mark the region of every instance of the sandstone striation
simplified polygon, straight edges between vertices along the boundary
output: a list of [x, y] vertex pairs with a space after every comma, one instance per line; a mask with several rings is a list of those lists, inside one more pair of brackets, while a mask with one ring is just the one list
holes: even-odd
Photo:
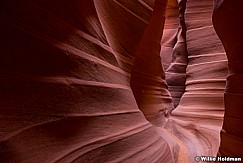
[[195, 162], [195, 156], [227, 156], [242, 157], [242, 114], [241, 63], [242, 57], [240, 53], [242, 42], [242, 2], [231, 0], [217, 0], [214, 5], [212, 0], [130, 0], [79, 0], [64, 1], [32, 0], [11, 1], [3, 0], [0, 3], [0, 50], [0, 162], [139, 162], [169, 162]]

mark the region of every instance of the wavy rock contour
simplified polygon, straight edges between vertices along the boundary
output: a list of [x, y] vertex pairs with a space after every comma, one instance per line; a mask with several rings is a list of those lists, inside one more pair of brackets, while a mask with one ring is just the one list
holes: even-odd
[[[242, 2], [229, 0], [217, 0], [214, 5], [212, 0], [168, 0], [167, 6], [165, 0], [106, 0], [80, 1], [76, 0], [64, 1], [31, 0], [13, 1], [1, 0], [0, 5], [0, 34], [0, 45], [1, 49], [0, 60], [0, 162], [160, 162], [194, 162], [195, 156], [214, 156], [218, 155], [242, 157], [242, 138], [241, 87], [241, 51]], [[214, 26], [219, 37], [215, 33]], [[214, 28], [212, 21], [213, 14]], [[227, 74], [227, 84], [225, 88]]]

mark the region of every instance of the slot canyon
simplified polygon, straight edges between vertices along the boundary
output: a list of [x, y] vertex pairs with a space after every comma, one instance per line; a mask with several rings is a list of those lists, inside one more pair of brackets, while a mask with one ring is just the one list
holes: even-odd
[[48, 163], [52, 162], [103, 163], [115, 163], [119, 162], [138, 163], [186, 163], [201, 162], [212, 162], [212, 160], [196, 160], [197, 156], [219, 157], [243, 160], [243, 85], [243, 57], [241, 50], [243, 50], [243, 0], [68, 0], [0, 0], [0, 133], [0, 163]]

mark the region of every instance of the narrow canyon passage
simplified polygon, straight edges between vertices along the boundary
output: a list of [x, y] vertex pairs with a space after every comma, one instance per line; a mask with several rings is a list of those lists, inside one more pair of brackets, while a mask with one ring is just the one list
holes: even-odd
[[63, 162], [94, 163], [99, 162], [184, 163], [196, 162], [195, 156], [226, 157], [243, 157], [242, 125], [243, 121], [242, 108], [243, 102], [241, 52], [243, 42], [242, 29], [243, 25], [242, 12], [243, 2], [235, 0], [95, 0], [71, 0], [67, 1], [29, 0], [14, 1], [0, 0], [0, 50], [0, 162], [23, 162], [36, 163]]

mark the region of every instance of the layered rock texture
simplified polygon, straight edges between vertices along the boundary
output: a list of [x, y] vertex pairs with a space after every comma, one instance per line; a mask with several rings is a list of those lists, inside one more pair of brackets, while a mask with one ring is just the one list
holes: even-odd
[[[242, 42], [242, 2], [231, 0], [218, 1], [204, 0], [86, 0], [55, 1], [39, 0], [34, 1], [30, 0], [13, 1], [1, 0], [0, 4], [1, 32], [0, 43], [1, 50], [0, 58], [0, 162], [139, 162], [150, 163], [155, 162], [194, 162], [195, 156], [229, 156], [242, 157], [242, 116], [241, 61], [242, 57], [240, 53]], [[229, 74], [225, 91], [227, 73], [229, 64]], [[212, 22], [213, 14], [214, 26]]]
[[243, 121], [243, 115], [241, 109], [243, 105], [242, 98], [243, 100], [243, 91], [241, 87], [242, 83], [242, 74], [243, 70], [242, 65], [242, 58], [241, 51], [243, 42], [242, 38], [243, 34], [242, 30], [243, 24], [243, 17], [242, 13], [243, 3], [242, 1], [235, 1], [223, 0], [215, 2], [215, 11], [213, 17], [214, 22], [214, 26], [225, 48], [228, 59], [229, 74], [227, 78], [227, 82], [225, 94], [225, 111], [224, 122], [223, 127], [221, 131], [221, 143], [219, 151], [219, 156], [243, 156], [243, 141], [242, 137], [243, 133], [242, 127]]
[[224, 100], [223, 95], [225, 87], [225, 79], [227, 75], [227, 59], [223, 48], [213, 28], [211, 17], [213, 9], [213, 3], [211, 0], [203, 1], [188, 0], [186, 4], [186, 9], [184, 18], [186, 26], [186, 41], [187, 53], [181, 53], [187, 56], [188, 62], [186, 70], [186, 74], [185, 91], [177, 108], [173, 112], [168, 124], [168, 130], [171, 130], [187, 147], [191, 163], [193, 161], [195, 155], [214, 156], [217, 154], [219, 143], [219, 134], [222, 124], [222, 120], [224, 113]]

